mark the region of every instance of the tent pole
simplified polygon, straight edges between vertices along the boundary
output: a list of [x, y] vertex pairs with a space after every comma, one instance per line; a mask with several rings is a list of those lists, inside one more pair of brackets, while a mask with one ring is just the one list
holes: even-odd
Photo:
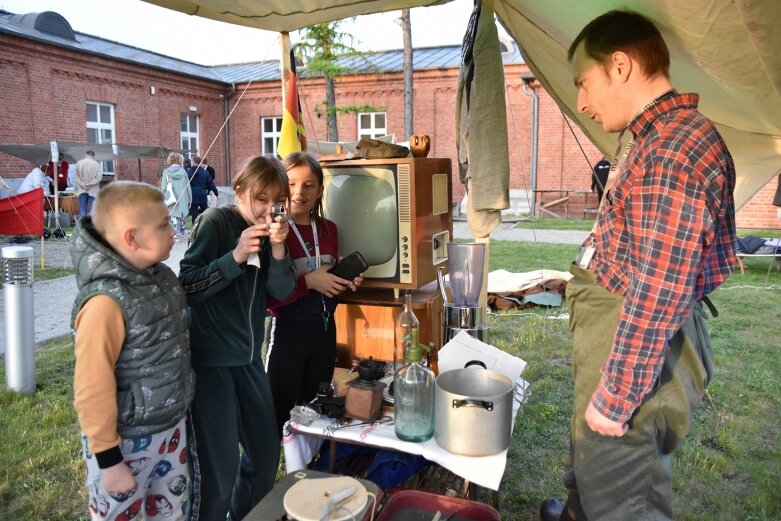
[[59, 223], [58, 219], [59, 217], [59, 205], [58, 174], [58, 160], [52, 161], [53, 167], [54, 202], [55, 222]]
[[138, 181], [141, 182], [142, 182], [141, 162], [141, 158], [137, 158], [138, 168]]
[[281, 53], [280, 66], [280, 71], [282, 95], [282, 107], [286, 107], [286, 98], [287, 84], [289, 80], [291, 72], [290, 52], [291, 50], [290, 36], [288, 31], [280, 32], [280, 37], [279, 37]]

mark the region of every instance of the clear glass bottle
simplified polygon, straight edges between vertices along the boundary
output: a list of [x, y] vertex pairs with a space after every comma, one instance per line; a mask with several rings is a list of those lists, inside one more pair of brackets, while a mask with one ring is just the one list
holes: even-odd
[[394, 337], [393, 368], [394, 373], [406, 364], [405, 360], [407, 349], [410, 345], [417, 345], [419, 337], [419, 322], [412, 309], [412, 296], [411, 291], [407, 290], [404, 294], [404, 305], [402, 310], [396, 318]]
[[424, 354], [424, 346], [416, 343], [409, 346], [406, 352], [406, 358], [407, 364], [396, 372], [394, 378], [395, 435], [401, 440], [413, 442], [422, 442], [431, 438], [434, 433], [434, 386], [435, 378], [433, 372], [428, 368], [421, 365]]

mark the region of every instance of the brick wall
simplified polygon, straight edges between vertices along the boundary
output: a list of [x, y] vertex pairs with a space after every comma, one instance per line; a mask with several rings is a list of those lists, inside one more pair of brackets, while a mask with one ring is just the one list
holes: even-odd
[[[20, 144], [57, 140], [87, 142], [86, 105], [88, 101], [114, 104], [115, 141], [123, 144], [160, 146], [170, 148], [180, 148], [180, 115], [190, 113], [189, 106], [195, 106], [200, 117], [201, 154], [217, 134], [223, 120], [223, 105], [219, 95], [228, 89], [224, 84], [103, 58], [0, 34], [0, 112], [3, 123], [0, 127], [0, 142]], [[156, 159], [128, 159], [116, 161], [116, 177], [158, 183], [157, 172], [164, 163]], [[33, 168], [32, 163], [0, 153], [0, 175], [11, 178], [24, 176]], [[224, 140], [220, 136], [209, 155], [211, 163], [217, 171], [218, 181], [225, 182]], [[155, 95], [151, 94], [151, 86], [155, 86]]]
[[[200, 154], [208, 153], [209, 162], [217, 171], [217, 185], [228, 184], [228, 164], [233, 176], [244, 159], [261, 152], [261, 117], [281, 117], [281, 95], [279, 82], [255, 82], [244, 92], [245, 85], [238, 85], [232, 93], [225, 84], [99, 57], [0, 33], [0, 143], [36, 143], [54, 139], [86, 142], [85, 102], [90, 101], [109, 103], [115, 106], [115, 140], [122, 144], [157, 145], [169, 148], [180, 148], [179, 122], [182, 114], [197, 114], [200, 118]], [[603, 156], [573, 123], [571, 127], [553, 100], [535, 80], [529, 87], [540, 97], [537, 189], [570, 190], [569, 216], [580, 217], [590, 185], [591, 166]], [[417, 70], [414, 80], [414, 133], [431, 136], [430, 157], [450, 157], [453, 164], [453, 201], [461, 201], [465, 190], [458, 177], [455, 118], [458, 69]], [[531, 154], [532, 98], [524, 93], [521, 75], [530, 72], [525, 65], [510, 65], [505, 68], [508, 139], [511, 189], [531, 189]], [[408, 139], [404, 134], [403, 73], [342, 76], [336, 80], [337, 105], [373, 105], [387, 111], [387, 129], [401, 141]], [[311, 138], [327, 141], [326, 118], [315, 109], [322, 106], [325, 98], [323, 79], [300, 79], [300, 90], [306, 133]], [[781, 218], [771, 202], [777, 184], [772, 180], [737, 215], [739, 227], [781, 228]], [[156, 184], [163, 161], [156, 159], [117, 160], [116, 171], [119, 179], [139, 179]], [[7, 178], [22, 177], [32, 169], [31, 163], [0, 153], [0, 175]], [[357, 140], [357, 114], [351, 113], [338, 115], [340, 140]], [[220, 132], [226, 106], [221, 95], [226, 98], [229, 109], [242, 99], [229, 124], [230, 154], [226, 154], [225, 134]], [[553, 209], [561, 213], [562, 205]]]

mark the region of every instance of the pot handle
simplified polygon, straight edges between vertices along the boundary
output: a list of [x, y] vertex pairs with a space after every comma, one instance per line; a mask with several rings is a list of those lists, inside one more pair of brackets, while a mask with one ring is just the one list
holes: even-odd
[[475, 365], [481, 366], [483, 369], [487, 369], [487, 367], [484, 362], [483, 362], [479, 360], [471, 360], [464, 365], [464, 369], [465, 368]]
[[492, 411], [494, 407], [493, 402], [480, 400], [466, 399], [452, 399], [452, 408], [456, 409], [462, 407], [473, 407], [482, 408], [488, 411]]

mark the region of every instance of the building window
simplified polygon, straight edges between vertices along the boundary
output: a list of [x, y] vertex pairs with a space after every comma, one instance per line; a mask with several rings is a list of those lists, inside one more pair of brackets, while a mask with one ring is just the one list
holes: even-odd
[[181, 116], [180, 125], [181, 146], [185, 159], [191, 159], [195, 156], [199, 155], [199, 115], [184, 114]]
[[265, 117], [261, 119], [261, 153], [265, 156], [277, 156], [277, 148], [282, 125], [282, 117]]
[[373, 113], [358, 113], [358, 138], [359, 140], [364, 137], [372, 138], [376, 138], [387, 135], [386, 112], [375, 112]]
[[[94, 102], [87, 102], [86, 109], [87, 142], [91, 144], [111, 144], [115, 143], [114, 113], [114, 105]], [[115, 161], [101, 161], [102, 171], [104, 175], [114, 175], [115, 171]]]

